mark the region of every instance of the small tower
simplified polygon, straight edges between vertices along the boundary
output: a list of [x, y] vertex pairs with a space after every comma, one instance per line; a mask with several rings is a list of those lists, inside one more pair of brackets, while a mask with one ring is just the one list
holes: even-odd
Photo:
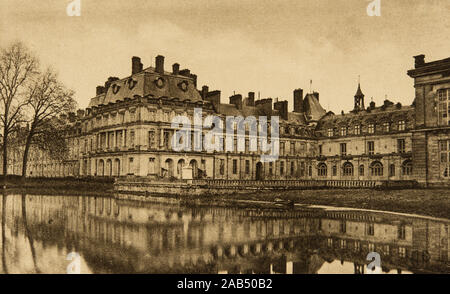
[[361, 90], [360, 86], [360, 82], [358, 82], [358, 88], [356, 93], [354, 97], [354, 110], [356, 111], [363, 110], [365, 109], [364, 104], [364, 95]]

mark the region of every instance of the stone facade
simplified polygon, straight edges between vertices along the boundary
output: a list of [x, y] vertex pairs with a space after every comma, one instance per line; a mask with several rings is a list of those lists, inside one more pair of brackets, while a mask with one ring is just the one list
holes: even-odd
[[415, 68], [408, 71], [408, 75], [414, 79], [414, 85], [416, 94], [415, 103], [415, 124], [412, 137], [413, 143], [413, 154], [414, 176], [417, 180], [425, 185], [436, 186], [449, 185], [450, 179], [450, 84], [450, 58], [426, 63], [424, 55], [415, 56]]
[[[250, 92], [246, 98], [239, 94], [231, 96], [228, 104], [221, 103], [220, 91], [210, 91], [206, 85], [197, 91], [197, 76], [186, 69], [180, 70], [180, 64], [174, 64], [171, 73], [164, 70], [164, 56], [156, 56], [155, 67], [144, 68], [138, 57], [132, 57], [132, 75], [122, 79], [110, 76], [103, 86], [98, 86], [94, 97], [87, 108], [62, 119], [67, 119], [67, 135], [70, 152], [65, 160], [55, 160], [34, 149], [30, 161], [29, 176], [138, 176], [153, 179], [170, 178], [174, 179], [263, 180], [327, 179], [334, 180], [417, 180], [422, 183], [449, 184], [448, 159], [450, 155], [447, 151], [447, 163], [443, 163], [443, 142], [450, 139], [449, 124], [443, 125], [436, 109], [443, 105], [442, 91], [450, 88], [450, 59], [428, 63], [416, 56], [416, 68], [407, 73], [415, 79], [416, 99], [410, 107], [385, 100], [381, 107], [372, 102], [365, 108], [363, 92], [359, 84], [354, 99], [354, 109], [348, 113], [337, 114], [326, 112], [321, 105], [318, 92], [304, 94], [302, 89], [293, 90], [294, 112], [288, 112], [288, 102], [267, 98], [255, 100], [255, 92]], [[172, 150], [170, 142], [175, 130], [171, 125], [172, 117], [183, 115], [194, 121], [194, 111], [201, 107], [203, 118], [212, 114], [224, 119], [228, 116], [241, 117], [279, 116], [280, 120], [280, 156], [276, 162], [261, 162], [261, 150], [249, 151], [250, 134], [245, 132], [245, 151], [214, 152], [200, 151], [189, 151], [177, 152]], [[12, 159], [10, 169], [13, 173], [20, 170], [20, 160]], [[208, 131], [203, 129], [202, 136]]]

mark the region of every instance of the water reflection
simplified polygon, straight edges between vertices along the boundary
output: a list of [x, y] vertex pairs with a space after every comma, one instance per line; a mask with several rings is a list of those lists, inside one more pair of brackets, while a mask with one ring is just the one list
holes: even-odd
[[139, 203], [114, 199], [108, 197], [51, 196], [39, 195], [3, 195], [1, 203], [1, 272], [6, 273], [65, 273], [70, 261], [65, 260], [69, 252], [78, 252], [81, 257], [81, 273], [88, 273], [364, 273], [367, 253], [376, 250], [381, 256], [383, 273], [450, 273], [449, 252], [449, 221], [395, 215], [383, 213], [363, 213], [352, 211], [341, 212], [309, 209], [301, 210], [261, 209], [236, 209], [212, 207], [188, 207], [176, 205]]

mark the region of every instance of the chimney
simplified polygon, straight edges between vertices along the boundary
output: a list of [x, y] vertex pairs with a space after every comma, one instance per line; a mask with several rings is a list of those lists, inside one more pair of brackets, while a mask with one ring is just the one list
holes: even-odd
[[280, 116], [283, 120], [287, 120], [288, 118], [288, 101], [278, 101], [274, 103], [274, 109], [279, 111]]
[[103, 94], [105, 92], [105, 88], [102, 86], [97, 86], [96, 89], [96, 94], [97, 96]]
[[132, 56], [132, 74], [135, 74], [141, 72], [143, 69], [143, 64], [141, 63], [141, 59], [138, 57], [134, 56], [133, 58]]
[[255, 104], [255, 93], [253, 92], [249, 92], [248, 95], [247, 106], [254, 106]]
[[179, 74], [179, 70], [180, 66], [178, 63], [174, 63], [172, 66], [173, 72], [174, 75], [178, 75]]
[[196, 74], [192, 74], [189, 76], [193, 79], [193, 83], [196, 88], [197, 86], [197, 75]]
[[315, 98], [319, 101], [319, 93], [314, 91], [313, 93], [312, 93]]
[[81, 109], [80, 109], [78, 110], [77, 111], [77, 116], [80, 118], [84, 117], [85, 111]]
[[374, 103], [376, 102], [372, 101], [370, 103], [370, 109], [375, 109], [376, 104]]
[[155, 59], [155, 71], [160, 74], [164, 74], [164, 56], [160, 55], [157, 55]]
[[272, 98], [265, 98], [267, 99], [263, 99], [255, 101], [255, 106], [262, 110], [265, 115], [271, 115], [272, 113]]
[[209, 92], [204, 96], [206, 97], [203, 99], [212, 103], [214, 108], [218, 113], [219, 109], [220, 103], [221, 92], [217, 90]]
[[209, 91], [209, 87], [205, 85], [202, 87], [201, 95], [204, 100], [207, 95]]
[[180, 71], [179, 70], [179, 74], [183, 76], [190, 77], [190, 70], [188, 69], [184, 69]]
[[303, 107], [303, 89], [299, 88], [299, 89], [294, 90], [293, 94], [294, 96], [294, 112], [299, 113], [300, 113], [304, 112]]
[[414, 56], [415, 62], [415, 68], [417, 68], [423, 66], [425, 63], [425, 55], [421, 54], [421, 55]]
[[237, 109], [241, 110], [242, 108], [242, 96], [241, 94], [238, 94], [234, 95], [230, 97], [229, 98], [230, 104], [234, 104], [235, 105]]

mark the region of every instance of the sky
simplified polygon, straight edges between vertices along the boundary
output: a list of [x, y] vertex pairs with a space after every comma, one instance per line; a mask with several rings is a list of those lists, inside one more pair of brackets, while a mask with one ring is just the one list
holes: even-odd
[[154, 65], [155, 55], [165, 55], [165, 69], [170, 71], [172, 64], [176, 62], [198, 75], [198, 87], [208, 85], [211, 90], [222, 90], [222, 101], [228, 103], [228, 97], [234, 93], [241, 93], [245, 98], [249, 91], [260, 92], [261, 98], [271, 97], [289, 101], [289, 109], [293, 108], [293, 90], [301, 87], [307, 93], [311, 89], [319, 92], [322, 106], [336, 113], [352, 110], [359, 75], [367, 106], [372, 99], [379, 105], [386, 99], [408, 105], [414, 100], [413, 80], [405, 73], [414, 66], [413, 55], [426, 54], [426, 62], [450, 57], [450, 0], [381, 0], [381, 16], [368, 16], [366, 10], [369, 0], [234, 0], [81, 0], [81, 16], [68, 16], [65, 10], [70, 0], [0, 0], [0, 47], [15, 41], [22, 41], [38, 56], [43, 67], [50, 66], [58, 72], [60, 80], [75, 91], [79, 107], [85, 108], [95, 93], [95, 87], [103, 84], [109, 76], [127, 77], [131, 72], [131, 56], [140, 56], [145, 67]]

